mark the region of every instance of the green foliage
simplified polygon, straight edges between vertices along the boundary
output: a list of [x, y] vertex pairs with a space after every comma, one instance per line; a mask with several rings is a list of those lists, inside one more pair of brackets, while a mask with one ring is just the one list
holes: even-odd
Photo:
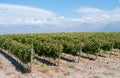
[[120, 40], [115, 40], [114, 43], [114, 48], [120, 49]]
[[49, 70], [50, 69], [46, 66], [44, 66], [42, 70], [43, 73], [47, 73]]
[[[62, 45], [62, 52], [65, 53], [73, 55], [77, 55], [80, 50], [81, 46], [84, 53], [94, 54], [99, 53], [99, 52], [101, 49], [105, 51], [109, 51], [112, 47], [113, 46], [115, 48], [120, 49], [120, 32], [113, 32], [109, 33], [103, 32], [95, 32], [97, 33], [89, 32], [79, 32], [77, 33], [57, 33], [45, 34], [47, 33], [39, 34], [20, 34], [4, 35], [0, 35], [0, 47], [6, 50], [8, 50], [22, 61], [25, 63], [26, 63], [30, 62], [31, 50], [31, 44], [33, 44], [33, 47], [36, 55], [37, 53], [39, 56], [43, 56], [48, 57], [55, 59], [59, 57], [60, 45]], [[113, 44], [114, 41], [114, 46]]]
[[20, 59], [23, 63], [27, 63], [30, 62], [31, 50], [30, 52], [31, 46], [22, 44], [17, 42], [17, 41], [12, 40], [3, 38], [0, 40], [0, 47], [6, 50], [7, 50]]
[[78, 46], [71, 42], [64, 42], [63, 46], [63, 50], [65, 53], [75, 55], [73, 56], [77, 55], [78, 50], [79, 52], [79, 47], [76, 47]]
[[88, 44], [87, 42], [83, 48], [83, 52], [89, 53], [90, 54], [94, 54], [99, 52], [100, 51], [99, 46], [99, 44], [94, 42], [88, 42]]
[[105, 51], [110, 51], [110, 50], [112, 47], [112, 42], [104, 42], [106, 43], [102, 44], [101, 49]]

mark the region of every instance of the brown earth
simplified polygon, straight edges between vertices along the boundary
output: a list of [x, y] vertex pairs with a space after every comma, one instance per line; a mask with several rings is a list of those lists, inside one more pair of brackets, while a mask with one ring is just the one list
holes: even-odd
[[[5, 52], [0, 51], [0, 78], [120, 78], [120, 56], [119, 52], [117, 55], [112, 55], [109, 59], [107, 54], [106, 53], [106, 57], [101, 57], [99, 56], [97, 60], [93, 60], [86, 58], [83, 57], [81, 58], [79, 63], [76, 62], [76, 61], [72, 60], [72, 61], [66, 58], [62, 58], [60, 61], [60, 65], [59, 67], [57, 66], [50, 66], [55, 64], [53, 63], [54, 64], [49, 64], [48, 62], [48, 64], [43, 61], [39, 62], [41, 60], [35, 59], [33, 62], [34, 66], [33, 64], [33, 72], [31, 73], [25, 73], [21, 70], [23, 70], [23, 67], [19, 64], [17, 64], [17, 62], [9, 56], [7, 56], [7, 55], [3, 53]], [[77, 60], [77, 58], [74, 58], [75, 59]], [[43, 62], [45, 63], [43, 64], [42, 62]], [[71, 58], [73, 59], [73, 57]]]

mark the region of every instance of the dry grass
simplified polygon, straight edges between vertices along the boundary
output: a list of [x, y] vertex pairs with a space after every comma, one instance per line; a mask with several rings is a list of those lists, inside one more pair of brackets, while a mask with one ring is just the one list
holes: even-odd
[[6, 75], [9, 75], [7, 76], [14, 74], [13, 72], [7, 72]]
[[49, 72], [49, 67], [48, 66], [44, 66], [42, 70], [43, 73], [45, 73]]
[[0, 62], [0, 69], [2, 69], [2, 64]]
[[73, 63], [69, 63], [68, 65], [68, 69], [69, 68], [75, 69], [75, 67]]

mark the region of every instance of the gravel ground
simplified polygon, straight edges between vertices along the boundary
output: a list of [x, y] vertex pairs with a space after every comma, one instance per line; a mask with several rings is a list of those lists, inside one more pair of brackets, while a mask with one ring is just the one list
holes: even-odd
[[[22, 66], [18, 65], [20, 64], [15, 63], [15, 60], [13, 60], [9, 57], [5, 55], [1, 50], [0, 52], [0, 78], [120, 78], [120, 56], [116, 56], [112, 55], [111, 58], [100, 57], [99, 56], [97, 60], [90, 60], [85, 58], [81, 58], [80, 63], [70, 62], [63, 60], [61, 60], [61, 64], [60, 67], [54, 66], [48, 66], [41, 63], [40, 62], [33, 66], [33, 73], [31, 74], [23, 74], [20, 69], [22, 69]], [[47, 69], [44, 69], [45, 68]]]

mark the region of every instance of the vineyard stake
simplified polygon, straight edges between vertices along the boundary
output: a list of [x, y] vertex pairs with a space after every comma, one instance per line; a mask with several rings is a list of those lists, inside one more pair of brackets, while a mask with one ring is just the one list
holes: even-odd
[[112, 44], [111, 50], [109, 55], [109, 59], [111, 57], [113, 49], [114, 49], [114, 41]]
[[30, 65], [30, 71], [32, 74], [33, 68], [32, 70], [33, 65], [32, 61], [33, 63], [33, 43], [32, 45], [31, 53], [31, 57], [30, 60], [31, 58]]
[[79, 63], [81, 57], [82, 51], [82, 45], [80, 48], [79, 54], [78, 63]]
[[60, 65], [60, 61], [62, 50], [62, 45], [60, 45], [59, 55], [58, 62], [58, 67]]

